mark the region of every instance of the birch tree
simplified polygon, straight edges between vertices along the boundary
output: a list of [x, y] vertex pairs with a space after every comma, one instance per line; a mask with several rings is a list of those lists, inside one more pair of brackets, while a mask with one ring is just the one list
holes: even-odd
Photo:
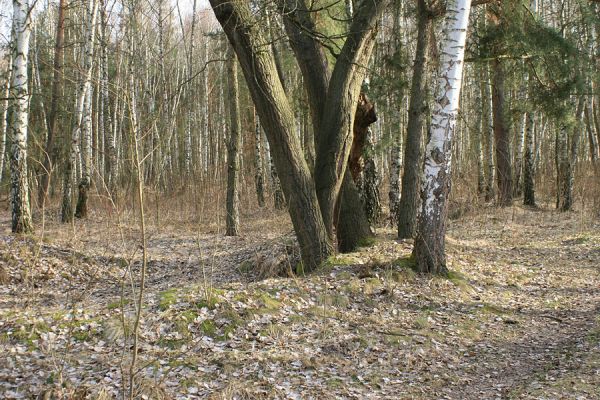
[[417, 231], [413, 253], [418, 271], [430, 273], [447, 273], [445, 250], [446, 219], [448, 208], [448, 197], [450, 190], [452, 143], [458, 111], [464, 61], [464, 55], [471, 0], [450, 0], [447, 5], [445, 22], [441, 47], [442, 51], [441, 62], [436, 90], [436, 97], [430, 130], [430, 137], [426, 147], [423, 176], [422, 201], [422, 210], [418, 220]]
[[4, 98], [2, 101], [2, 112], [0, 115], [0, 133], [1, 137], [0, 144], [0, 184], [4, 176], [4, 171], [6, 154], [7, 140], [7, 132], [9, 128], [9, 121], [7, 121], [9, 102], [12, 74], [12, 53], [11, 51], [8, 63], [8, 68], [4, 82], [4, 87], [3, 92]]
[[79, 150], [80, 139], [84, 136], [86, 146], [82, 168], [82, 178], [79, 184], [79, 197], [77, 207], [77, 217], [83, 217], [87, 216], [87, 193], [91, 180], [91, 89], [91, 84], [93, 61], [93, 46], [96, 26], [97, 0], [89, 0], [86, 14], [88, 19], [84, 46], [85, 52], [83, 73], [77, 94], [74, 121], [72, 132], [70, 154], [67, 161], [63, 191], [62, 222], [70, 222], [73, 216], [72, 199], [72, 189], [74, 178], [73, 173]]
[[228, 51], [227, 69], [229, 81], [229, 114], [230, 120], [229, 133], [229, 137], [227, 141], [227, 188], [226, 211], [226, 236], [237, 236], [240, 230], [239, 213], [239, 163], [240, 159], [239, 150], [241, 146], [241, 132], [240, 109], [238, 89], [237, 62], [234, 51]]
[[10, 157], [11, 179], [12, 233], [27, 233], [33, 231], [33, 226], [31, 218], [28, 177], [27, 154], [28, 123], [29, 109], [28, 74], [28, 57], [31, 32], [31, 10], [28, 0], [13, 0], [13, 22], [12, 26], [13, 42], [13, 70], [11, 90], [12, 104], [12, 114], [9, 132], [9, 138], [11, 145]]

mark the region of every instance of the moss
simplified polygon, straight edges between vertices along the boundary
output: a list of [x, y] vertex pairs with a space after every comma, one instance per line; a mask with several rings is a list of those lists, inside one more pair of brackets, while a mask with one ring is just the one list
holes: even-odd
[[108, 310], [122, 309], [124, 306], [130, 304], [130, 299], [119, 299], [112, 302], [107, 305]]
[[484, 304], [483, 306], [479, 308], [479, 311], [484, 314], [503, 315], [507, 314], [508, 312], [507, 310], [501, 307], [491, 304]]
[[428, 315], [422, 315], [418, 317], [413, 321], [413, 326], [414, 328], [419, 330], [428, 329], [430, 326], [429, 319]]
[[342, 294], [327, 294], [323, 295], [319, 295], [317, 298], [317, 302], [321, 305], [326, 306], [341, 307], [347, 307], [350, 301], [349, 301], [348, 297]]
[[353, 279], [343, 286], [342, 289], [345, 292], [349, 294], [357, 294], [361, 292], [362, 286], [360, 280], [353, 278]]
[[366, 278], [364, 286], [363, 291], [365, 295], [372, 295], [375, 291], [383, 286], [383, 282], [378, 278], [372, 277], [374, 278]]
[[411, 254], [410, 256], [398, 258], [392, 264], [396, 266], [403, 269], [407, 269], [416, 272], [418, 271], [416, 261], [413, 255]]
[[195, 310], [188, 310], [181, 312], [178, 316], [179, 318], [184, 320], [188, 322], [192, 322], [197, 318], [198, 314]]
[[301, 261], [297, 263], [295, 268], [294, 271], [297, 276], [305, 276], [305, 271], [303, 263]]
[[331, 388], [334, 389], [341, 389], [345, 387], [346, 386], [344, 382], [338, 378], [331, 378], [326, 381], [326, 385]]
[[174, 368], [183, 367], [193, 370], [197, 370], [199, 366], [197, 366], [200, 362], [199, 358], [194, 356], [190, 356], [192, 357], [179, 358], [174, 360], [170, 360], [168, 364], [170, 368]]
[[371, 247], [377, 243], [377, 241], [376, 237], [372, 236], [368, 236], [370, 237], [365, 237], [360, 239], [358, 242], [358, 247], [364, 248], [367, 247]]
[[159, 302], [158, 306], [160, 310], [164, 311], [177, 302], [177, 291], [174, 289], [169, 289], [159, 293]]
[[181, 348], [187, 341], [188, 340], [180, 339], [170, 339], [160, 338], [157, 343], [159, 346], [168, 348], [173, 350]]
[[195, 303], [196, 307], [200, 309], [202, 308], [206, 308], [210, 310], [214, 310], [215, 309], [217, 304], [218, 304], [218, 299], [214, 296], [210, 296], [209, 298], [205, 298]]
[[217, 330], [217, 329], [216, 325], [214, 321], [210, 319], [206, 319], [200, 324], [200, 328], [205, 335], [214, 338], [216, 334]]
[[282, 304], [282, 302], [274, 298], [270, 295], [267, 293], [262, 292], [259, 296], [259, 300], [264, 307], [265, 308], [271, 310], [276, 310], [281, 308]]
[[252, 272], [255, 268], [255, 264], [253, 261], [249, 260], [245, 260], [241, 262], [238, 267], [239, 272], [244, 273], [248, 273]]

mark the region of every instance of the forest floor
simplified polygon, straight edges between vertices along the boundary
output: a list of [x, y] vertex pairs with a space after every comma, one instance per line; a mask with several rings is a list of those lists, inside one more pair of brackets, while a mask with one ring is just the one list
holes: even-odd
[[[375, 243], [359, 252], [337, 256], [320, 272], [303, 277], [269, 277], [285, 263], [293, 243], [290, 224], [283, 215], [245, 217], [242, 237], [226, 238], [214, 225], [199, 227], [189, 220], [162, 226], [148, 219], [148, 268], [140, 333], [134, 395], [146, 399], [272, 399], [600, 399], [600, 218], [583, 213], [566, 213], [515, 207], [501, 210], [492, 207], [449, 222], [447, 249], [451, 273], [449, 279], [417, 275], [409, 268], [410, 242], [395, 240], [391, 229], [380, 228]], [[50, 218], [34, 237], [14, 238], [5, 227], [0, 238], [0, 399], [33, 398], [107, 399], [120, 397], [128, 387], [135, 298], [139, 285], [141, 249], [138, 229], [132, 219], [119, 223], [92, 215], [87, 221], [64, 227]], [[0, 213], [0, 226], [9, 227], [9, 214]]]

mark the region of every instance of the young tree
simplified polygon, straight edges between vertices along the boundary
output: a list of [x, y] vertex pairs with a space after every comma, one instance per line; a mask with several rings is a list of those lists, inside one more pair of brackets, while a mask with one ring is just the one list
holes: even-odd
[[239, 217], [239, 166], [240, 156], [239, 152], [241, 145], [241, 131], [240, 110], [238, 88], [237, 65], [235, 54], [230, 47], [228, 52], [227, 69], [229, 92], [229, 114], [230, 120], [229, 133], [229, 137], [227, 141], [227, 188], [226, 211], [226, 236], [235, 236], [239, 235], [240, 226]]
[[424, 171], [424, 185], [421, 192], [422, 202], [422, 210], [419, 217], [413, 253], [418, 270], [422, 272], [443, 274], [447, 272], [445, 250], [446, 222], [450, 189], [452, 143], [459, 104], [465, 47], [471, 2], [470, 0], [448, 0], [443, 37], [441, 42], [442, 56], [436, 91], [436, 99], [433, 112], [429, 138], [425, 152]]
[[11, 90], [12, 98], [12, 113], [9, 134], [9, 138], [11, 145], [10, 160], [11, 174], [12, 233], [27, 233], [33, 231], [30, 206], [27, 161], [27, 148], [29, 103], [28, 80], [28, 57], [31, 32], [31, 9], [28, 0], [13, 0], [13, 19], [12, 24], [13, 44], [13, 70]]
[[47, 115], [47, 136], [43, 158], [38, 196], [38, 200], [42, 209], [44, 208], [50, 183], [50, 178], [57, 156], [57, 150], [55, 147], [55, 136], [57, 129], [57, 119], [59, 108], [60, 93], [62, 81], [65, 18], [66, 0], [59, 0], [54, 52], [53, 76], [50, 109]]
[[[77, 208], [78, 216], [83, 217], [87, 214], [87, 190], [89, 186], [91, 178], [90, 173], [91, 163], [91, 130], [91, 115], [86, 118], [87, 113], [91, 113], [91, 87], [94, 35], [96, 24], [96, 17], [98, 4], [96, 0], [90, 0], [86, 9], [86, 15], [88, 19], [85, 41], [85, 52], [83, 74], [77, 93], [75, 114], [71, 140], [70, 153], [67, 158], [63, 189], [63, 196], [61, 221], [65, 223], [71, 222], [73, 217], [72, 196], [72, 191], [75, 169], [81, 136], [85, 136], [86, 143], [90, 148], [84, 151], [85, 155], [84, 164], [85, 169], [79, 187], [79, 198]], [[82, 135], [82, 130], [86, 131]], [[90, 101], [86, 101], [88, 97]]]

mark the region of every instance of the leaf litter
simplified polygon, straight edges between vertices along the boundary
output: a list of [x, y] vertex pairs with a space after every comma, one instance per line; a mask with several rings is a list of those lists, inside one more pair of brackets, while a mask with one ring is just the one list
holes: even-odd
[[[355, 253], [333, 257], [322, 270], [308, 276], [293, 276], [298, 257], [288, 222], [271, 221], [278, 229], [264, 229], [264, 224], [249, 224], [243, 237], [233, 238], [191, 227], [162, 227], [153, 231], [148, 242], [148, 281], [141, 324], [136, 397], [147, 399], [315, 399], [338, 398], [361, 399], [589, 399], [600, 398], [600, 226], [597, 219], [582, 221], [579, 215], [513, 208], [463, 216], [461, 220], [450, 222], [448, 234], [448, 261], [451, 273], [448, 278], [421, 276], [410, 268], [411, 241], [395, 241], [392, 230], [382, 227], [374, 244]], [[45, 398], [104, 399], [120, 397], [125, 384], [140, 261], [135, 229], [127, 226], [118, 236], [107, 222], [93, 217], [77, 227], [78, 235], [64, 235], [64, 227], [50, 221], [45, 230], [46, 241], [15, 237], [4, 231], [0, 241], [0, 398]]]

